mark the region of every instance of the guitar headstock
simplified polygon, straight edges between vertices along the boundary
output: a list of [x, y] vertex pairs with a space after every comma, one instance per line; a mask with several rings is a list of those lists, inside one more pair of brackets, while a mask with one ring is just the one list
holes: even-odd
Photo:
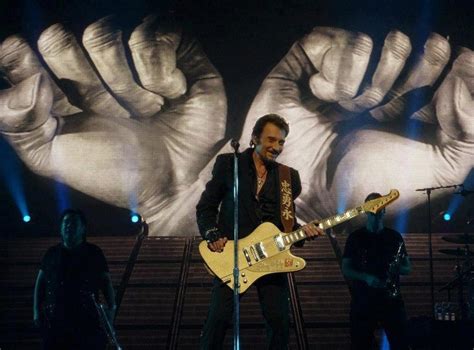
[[380, 210], [382, 209], [394, 201], [399, 198], [399, 191], [395, 189], [392, 189], [389, 194], [366, 202], [361, 206], [364, 211], [367, 212], [371, 212], [375, 214]]

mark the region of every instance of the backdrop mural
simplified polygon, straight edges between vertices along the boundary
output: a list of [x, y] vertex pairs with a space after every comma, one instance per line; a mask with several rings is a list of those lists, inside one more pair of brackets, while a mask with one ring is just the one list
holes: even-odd
[[[197, 231], [193, 212], [217, 154], [230, 151], [228, 140], [239, 137], [242, 151], [249, 144], [251, 128], [258, 116], [277, 112], [289, 121], [290, 131], [285, 148], [279, 160], [299, 170], [304, 190], [297, 202], [299, 218], [303, 221], [329, 216], [361, 203], [368, 192], [388, 193], [391, 188], [398, 188], [402, 197], [388, 209], [390, 224], [403, 232], [426, 231], [426, 194], [415, 189], [460, 184], [472, 189], [474, 182], [474, 67], [472, 6], [429, 1], [343, 4], [319, 2], [217, 3], [174, 2], [158, 4], [118, 2], [29, 2], [9, 7], [5, 14], [0, 59], [4, 83], [0, 93], [1, 167], [1, 232], [54, 232], [57, 213], [65, 206], [83, 207], [98, 231], [120, 232], [129, 212], [139, 212], [150, 225], [150, 235], [195, 235]], [[461, 231], [473, 199], [453, 194], [456, 188], [432, 191], [434, 230]], [[27, 228], [20, 217], [31, 213], [32, 220]], [[450, 223], [440, 219], [446, 211], [454, 216]]]

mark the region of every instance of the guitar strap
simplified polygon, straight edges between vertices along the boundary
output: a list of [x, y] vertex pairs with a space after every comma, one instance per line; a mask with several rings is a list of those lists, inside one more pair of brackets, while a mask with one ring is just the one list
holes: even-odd
[[[295, 223], [295, 216], [291, 183], [291, 175], [290, 168], [280, 163], [279, 168], [280, 194], [280, 201], [281, 221], [284, 228], [284, 232], [288, 233], [292, 231]], [[299, 297], [296, 282], [293, 273], [288, 273], [287, 275], [288, 287], [293, 318], [295, 324], [298, 349], [304, 350], [308, 349], [308, 341]]]
[[295, 216], [293, 204], [293, 199], [291, 181], [291, 175], [290, 168], [282, 164], [279, 164], [279, 171], [280, 193], [280, 205], [281, 221], [284, 228], [284, 232], [291, 232], [294, 226], [295, 220]]

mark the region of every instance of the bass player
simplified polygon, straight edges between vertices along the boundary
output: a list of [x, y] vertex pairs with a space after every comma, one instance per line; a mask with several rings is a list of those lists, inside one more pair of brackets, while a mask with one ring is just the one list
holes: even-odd
[[[385, 207], [375, 214], [368, 212], [366, 226], [355, 231], [350, 234], [345, 245], [342, 263], [342, 271], [345, 277], [353, 281], [351, 290], [352, 295], [350, 319], [351, 323], [351, 337], [352, 349], [363, 350], [372, 349], [374, 341], [374, 331], [379, 322], [385, 331], [392, 350], [408, 350], [406, 331], [406, 314], [403, 300], [399, 290], [399, 275], [408, 275], [411, 271], [411, 264], [402, 237], [400, 233], [384, 226], [383, 219], [385, 212]], [[366, 198], [365, 202], [381, 197], [380, 193], [371, 193]]]

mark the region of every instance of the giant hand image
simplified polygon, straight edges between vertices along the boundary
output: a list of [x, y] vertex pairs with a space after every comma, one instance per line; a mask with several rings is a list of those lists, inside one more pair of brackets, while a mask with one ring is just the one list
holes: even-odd
[[[132, 34], [128, 43], [124, 42], [119, 29], [109, 17], [89, 25], [80, 41], [60, 25], [54, 25], [43, 32], [38, 42], [41, 58], [18, 36], [7, 38], [0, 48], [0, 63], [13, 87], [1, 93], [0, 129], [25, 164], [36, 173], [55, 179], [100, 200], [120, 207], [136, 209], [149, 222], [151, 235], [185, 235], [197, 233], [193, 211], [213, 163], [218, 142], [223, 139], [226, 123], [226, 97], [221, 77], [194, 40], [178, 30], [156, 26], [152, 18], [147, 18]], [[398, 188], [402, 195], [390, 213], [413, 208], [426, 199], [414, 189], [445, 184], [462, 183], [474, 164], [474, 53], [466, 48], [453, 53], [447, 40], [436, 33], [429, 37], [421, 54], [412, 53], [410, 38], [398, 31], [392, 31], [387, 36], [379, 58], [374, 56], [373, 42], [368, 35], [332, 28], [318, 27], [296, 43], [264, 80], [243, 124], [241, 144], [247, 146], [255, 119], [267, 113], [278, 113], [290, 122], [290, 133], [279, 161], [299, 169], [304, 190], [297, 203], [299, 216], [305, 221], [328, 216], [360, 202], [368, 192]], [[406, 129], [407, 121], [418, 120], [423, 126], [411, 135]], [[427, 87], [437, 89], [433, 97], [423, 101]], [[370, 60], [378, 59], [373, 75], [368, 68]], [[126, 57], [126, 44], [131, 52], [131, 62]], [[413, 55], [417, 56], [411, 64], [406, 64]]]
[[[279, 160], [300, 170], [303, 191], [297, 204], [300, 216], [306, 221], [330, 215], [357, 204], [367, 193], [395, 188], [400, 189], [400, 199], [389, 212], [393, 214], [423, 204], [426, 198], [414, 189], [462, 183], [474, 165], [474, 52], [464, 48], [455, 53], [452, 67], [447, 67], [451, 52], [450, 45], [444, 37], [433, 33], [428, 37], [422, 53], [415, 57], [413, 66], [405, 67], [412, 49], [410, 39], [400, 31], [392, 31], [387, 35], [373, 76], [367, 76], [367, 69], [373, 48], [372, 38], [364, 34], [349, 32], [341, 29], [318, 27], [294, 44], [288, 53], [265, 79], [246, 119], [243, 136], [248, 137], [255, 119], [266, 113], [276, 113], [286, 117], [290, 124], [290, 137]], [[439, 85], [433, 97], [423, 102], [423, 96], [415, 93]], [[415, 120], [422, 121], [416, 130], [409, 130], [407, 126]], [[445, 68], [448, 72], [441, 82], [439, 77]]]
[[[30, 170], [42, 175], [53, 178], [89, 195], [116, 206], [137, 210], [154, 225], [151, 234], [158, 234], [162, 228], [157, 226], [155, 214], [163, 213], [176, 195], [188, 187], [211, 158], [210, 154], [216, 143], [223, 138], [226, 122], [226, 98], [221, 77], [193, 38], [172, 28], [156, 27], [153, 18], [147, 18], [133, 32], [128, 43], [133, 59], [133, 68], [128, 63], [121, 31], [113, 25], [113, 18], [104, 18], [86, 28], [81, 43], [61, 25], [54, 25], [45, 30], [39, 38], [38, 47], [44, 61], [61, 86], [58, 86], [25, 40], [18, 36], [9, 37], [1, 44], [0, 57], [1, 66], [13, 87], [1, 92], [0, 130]], [[135, 69], [138, 79], [132, 73]]]

